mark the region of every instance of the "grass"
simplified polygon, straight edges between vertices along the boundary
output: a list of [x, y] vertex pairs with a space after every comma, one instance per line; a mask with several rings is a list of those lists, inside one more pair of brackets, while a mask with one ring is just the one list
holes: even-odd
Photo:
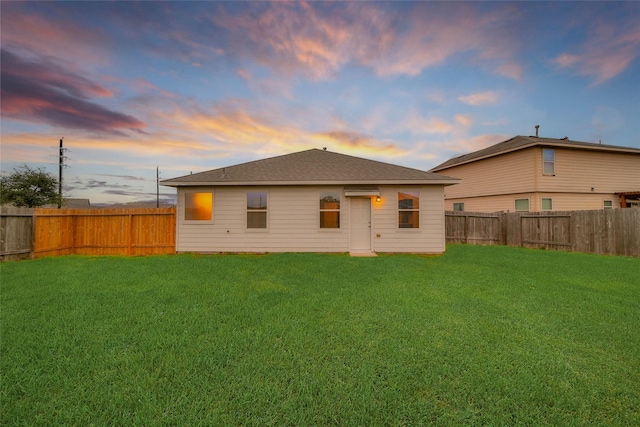
[[256, 425], [635, 425], [640, 417], [640, 259], [498, 247], [452, 245], [440, 258], [405, 255], [353, 258], [344, 255], [294, 254], [219, 256], [178, 255], [135, 258], [73, 256], [6, 263], [1, 266], [0, 320], [1, 334], [1, 425]]

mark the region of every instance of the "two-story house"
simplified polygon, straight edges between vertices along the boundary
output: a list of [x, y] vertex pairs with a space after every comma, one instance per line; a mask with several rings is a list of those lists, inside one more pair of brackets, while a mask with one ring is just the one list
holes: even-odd
[[572, 141], [567, 138], [559, 139], [530, 136], [518, 136], [480, 150], [450, 159], [430, 170], [463, 180], [460, 184], [445, 188], [445, 210], [486, 212], [505, 211], [559, 211], [618, 208], [636, 206], [640, 203], [640, 149], [636, 148]]

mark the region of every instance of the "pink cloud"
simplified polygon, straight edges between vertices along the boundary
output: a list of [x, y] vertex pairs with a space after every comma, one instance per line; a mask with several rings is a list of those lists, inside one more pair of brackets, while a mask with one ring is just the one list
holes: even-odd
[[220, 104], [206, 111], [179, 111], [166, 119], [175, 125], [174, 131], [180, 134], [198, 135], [201, 140], [210, 142], [223, 152], [244, 152], [251, 151], [255, 153], [275, 155], [302, 149], [328, 147], [335, 150], [341, 147], [345, 152], [374, 155], [401, 156], [407, 153], [392, 141], [383, 140], [351, 130], [339, 128], [330, 128], [325, 131], [318, 132], [307, 129], [291, 117], [284, 119], [280, 113], [274, 114], [267, 111], [257, 111], [251, 106], [244, 103], [229, 102]]
[[168, 98], [175, 98], [176, 96], [175, 94], [169, 91], [162, 89], [156, 85], [143, 78], [136, 78], [131, 83], [131, 87], [137, 92], [153, 92], [158, 93]]
[[370, 66], [379, 76], [417, 75], [427, 68], [441, 64], [454, 55], [467, 52], [474, 54], [478, 62], [499, 64], [492, 66], [498, 74], [518, 79], [523, 71], [512, 59], [514, 48], [495, 28], [498, 24], [507, 27], [502, 21], [509, 19], [508, 15], [502, 12], [483, 13], [465, 4], [415, 3], [408, 19], [395, 10], [389, 10], [375, 3], [342, 3], [338, 5], [323, 3], [276, 3], [261, 6], [260, 14], [238, 14], [222, 13], [213, 18], [214, 24], [229, 31], [230, 50], [252, 58], [260, 63], [285, 74], [301, 73], [313, 79], [329, 79], [343, 67], [350, 63]]
[[565, 53], [557, 57], [554, 61], [555, 63], [561, 67], [568, 67], [573, 65], [579, 62], [580, 61], [580, 57], [576, 55], [573, 55]]
[[473, 123], [473, 120], [469, 115], [459, 114], [455, 116], [455, 118], [456, 122], [466, 128], [470, 127]]
[[[103, 65], [108, 62], [107, 49], [108, 37], [95, 28], [85, 27], [79, 25], [71, 19], [59, 20], [53, 20], [48, 17], [14, 11], [9, 15], [10, 19], [3, 17], [2, 22], [2, 43], [5, 48], [9, 47], [15, 50], [24, 50], [47, 56], [63, 58], [78, 58], [89, 64], [98, 64]], [[3, 9], [7, 6], [3, 4]]]
[[400, 148], [396, 143], [380, 141], [372, 137], [357, 132], [340, 130], [342, 131], [332, 131], [314, 134], [313, 137], [321, 142], [329, 143], [330, 146], [335, 146], [342, 147], [351, 152], [370, 153], [376, 155], [382, 154], [395, 157], [405, 155], [406, 151]]
[[[286, 73], [300, 72], [313, 78], [323, 79], [328, 77], [350, 59], [342, 52], [345, 40], [348, 36], [348, 29], [337, 25], [343, 18], [329, 19], [321, 14], [314, 8], [305, 3], [275, 3], [261, 6], [260, 15], [220, 13], [213, 18], [215, 25], [229, 30], [229, 42], [233, 51], [243, 55], [248, 55], [258, 62]], [[248, 37], [250, 43], [246, 43]]]
[[558, 67], [573, 69], [580, 75], [589, 77], [593, 79], [593, 84], [597, 85], [615, 77], [625, 71], [632, 62], [640, 57], [640, 29], [634, 17], [624, 22], [620, 22], [615, 25], [609, 24], [599, 24], [590, 34], [589, 38], [574, 52], [565, 52], [556, 57], [553, 61]]
[[496, 67], [495, 72], [500, 75], [510, 78], [514, 80], [518, 81], [522, 80], [523, 68], [521, 65], [514, 62], [506, 63], [500, 65]]
[[236, 72], [236, 74], [240, 77], [245, 80], [250, 80], [251, 78], [251, 74], [248, 70], [244, 69], [238, 69]]
[[495, 92], [491, 91], [487, 91], [459, 97], [458, 100], [466, 104], [475, 106], [495, 104], [498, 100], [498, 96]]
[[406, 120], [401, 124], [401, 128], [405, 129], [416, 135], [425, 135], [448, 134], [452, 133], [456, 129], [456, 125], [444, 119], [436, 117], [430, 117], [426, 118], [414, 111], [408, 114]]
[[484, 134], [472, 137], [461, 137], [447, 142], [443, 144], [443, 148], [444, 148], [455, 153], [463, 153], [465, 154], [480, 150], [490, 146], [498, 142], [508, 139], [509, 135], [495, 134]]

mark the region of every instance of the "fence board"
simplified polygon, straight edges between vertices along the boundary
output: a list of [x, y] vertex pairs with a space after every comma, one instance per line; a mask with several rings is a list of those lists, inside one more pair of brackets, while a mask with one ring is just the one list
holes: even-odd
[[27, 259], [31, 258], [31, 250], [34, 237], [34, 232], [33, 228], [34, 220], [34, 210], [27, 208], [20, 208], [4, 206], [0, 208], [0, 260], [12, 260]]
[[537, 248], [563, 250], [571, 250], [572, 246], [571, 239], [571, 215], [553, 214], [552, 215], [539, 213], [537, 214], [520, 214], [521, 230], [521, 246]]
[[[640, 208], [581, 211], [530, 212], [499, 213], [491, 214], [467, 212], [445, 212], [445, 219], [447, 243], [491, 244], [499, 243], [514, 246], [520, 246], [614, 255], [640, 256]], [[486, 217], [499, 218], [485, 220]], [[480, 219], [490, 222], [482, 223]]]
[[471, 214], [467, 215], [454, 213], [455, 214], [447, 214], [446, 229], [446, 236], [449, 242], [458, 242], [480, 244], [501, 244], [503, 239], [502, 232], [502, 217], [498, 214]]

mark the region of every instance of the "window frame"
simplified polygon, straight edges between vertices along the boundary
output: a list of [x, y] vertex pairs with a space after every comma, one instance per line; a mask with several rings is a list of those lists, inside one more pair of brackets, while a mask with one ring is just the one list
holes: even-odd
[[[421, 191], [418, 189], [414, 190], [398, 190], [396, 194], [397, 206], [397, 219], [396, 226], [398, 230], [421, 230], [420, 224], [421, 220], [420, 219], [421, 214], [420, 205]], [[402, 212], [417, 212], [417, 227], [401, 227], [401, 220]], [[417, 201], [418, 207], [406, 208], [400, 208], [400, 194], [408, 194], [417, 197]]]
[[[453, 211], [456, 212], [464, 212], [465, 210], [465, 203], [463, 202], [454, 202], [453, 205]], [[460, 204], [462, 209], [456, 209], [457, 205], [460, 206]]]
[[[613, 200], [607, 199], [605, 200], [603, 200], [603, 209], [613, 209]], [[610, 206], [607, 206], [607, 203], [610, 203]]]
[[[544, 197], [542, 198], [541, 199], [541, 210], [544, 211], [553, 211], [553, 199], [551, 198]], [[549, 208], [545, 208], [544, 205], [545, 200], [548, 200], [550, 205], [550, 207]]]
[[[514, 208], [515, 212], [530, 212], [530, 207], [531, 209], [530, 203], [530, 199], [528, 198], [523, 198], [519, 199], [514, 199]], [[525, 201], [527, 202], [527, 206], [526, 210], [520, 209], [517, 208], [518, 201]]]
[[[543, 170], [542, 171], [544, 176], [555, 176], [555, 150], [553, 149], [547, 148], [543, 148], [542, 151], [542, 166]], [[545, 154], [550, 152], [552, 156], [552, 160], [547, 160]], [[547, 172], [546, 167], [549, 164], [551, 167], [551, 172]]]
[[[215, 197], [214, 190], [190, 189], [182, 192], [182, 217], [183, 223], [188, 224], [214, 224], [214, 217]], [[211, 200], [210, 219], [187, 219], [187, 196], [195, 194], [211, 194]]]
[[[318, 216], [317, 225], [319, 230], [327, 231], [336, 230], [340, 230], [344, 227], [341, 220], [342, 214], [341, 216], [342, 207], [344, 202], [343, 197], [343, 192], [338, 189], [319, 189], [317, 193], [317, 199]], [[322, 208], [323, 193], [335, 193], [338, 197], [338, 201], [339, 205], [337, 209]], [[338, 216], [338, 227], [322, 227], [322, 217], [324, 212], [337, 212]]]
[[[252, 190], [247, 190], [245, 193], [245, 230], [250, 231], [265, 231], [269, 229], [269, 199], [270, 195], [268, 190], [260, 190], [254, 189]], [[249, 195], [252, 193], [264, 193], [266, 200], [264, 209], [262, 208], [249, 208]], [[249, 227], [249, 213], [264, 213], [264, 227]]]

